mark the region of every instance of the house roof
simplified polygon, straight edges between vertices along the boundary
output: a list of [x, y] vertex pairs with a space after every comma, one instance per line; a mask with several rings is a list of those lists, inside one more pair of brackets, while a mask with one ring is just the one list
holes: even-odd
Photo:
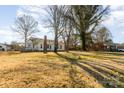
[[[44, 41], [44, 39], [40, 38], [31, 37], [29, 40], [37, 40], [39, 42]], [[55, 41], [51, 39], [47, 39], [47, 42], [53, 42]], [[57, 42], [63, 44], [63, 42], [61, 41], [59, 41]]]
[[0, 43], [0, 45], [8, 47], [11, 47], [9, 46], [11, 45], [7, 44]]

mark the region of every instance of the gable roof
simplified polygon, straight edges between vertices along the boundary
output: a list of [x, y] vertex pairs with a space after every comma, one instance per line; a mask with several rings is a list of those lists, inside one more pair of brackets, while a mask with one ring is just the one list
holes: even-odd
[[[29, 40], [37, 40], [39, 42], [43, 42], [45, 40], [41, 38], [30, 37], [32, 38], [29, 38]], [[54, 40], [50, 39], [47, 39], [47, 42], [51, 42], [54, 43]], [[58, 41], [59, 45], [60, 43], [63, 44], [65, 43], [61, 41], [60, 41]]]

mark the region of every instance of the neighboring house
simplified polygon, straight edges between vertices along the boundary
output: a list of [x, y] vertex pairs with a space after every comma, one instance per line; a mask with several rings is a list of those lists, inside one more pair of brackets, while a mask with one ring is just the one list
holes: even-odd
[[95, 50], [105, 51], [116, 52], [118, 51], [118, 44], [114, 43], [95, 43], [93, 47]]
[[124, 53], [124, 44], [114, 43], [112, 44], [105, 44], [107, 50], [109, 51], [118, 52], [116, 51], [120, 52], [118, 51], [122, 52], [123, 51]]
[[16, 42], [12, 43], [9, 45], [11, 49], [11, 51], [19, 51], [23, 48], [24, 44], [23, 43], [19, 43]]
[[113, 43], [114, 44], [104, 44], [105, 46], [105, 50], [113, 52], [116, 52], [118, 49], [117, 44]]
[[[30, 38], [27, 43], [26, 50], [33, 50], [36, 51], [34, 50], [39, 51], [43, 51], [44, 49], [44, 39], [38, 38]], [[54, 49], [54, 40], [51, 40], [47, 39], [47, 51], [53, 51]], [[64, 50], [65, 50], [64, 45], [65, 44], [61, 41], [59, 41], [58, 44], [58, 50], [61, 50], [59, 51]]]
[[0, 43], [0, 51], [6, 51], [10, 50], [10, 49], [9, 45]]
[[117, 44], [118, 51], [123, 52], [124, 52], [124, 44]]

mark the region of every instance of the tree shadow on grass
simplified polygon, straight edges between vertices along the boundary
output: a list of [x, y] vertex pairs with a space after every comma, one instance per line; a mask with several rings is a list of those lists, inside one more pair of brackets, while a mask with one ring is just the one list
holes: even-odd
[[110, 54], [116, 56], [124, 56], [124, 52], [106, 52], [108, 53], [104, 52], [102, 53], [105, 54]]
[[[72, 65], [70, 66], [75, 65], [79, 67], [87, 72], [92, 76], [104, 87], [113, 87], [111, 88], [116, 87], [124, 87], [124, 83], [123, 78], [122, 78], [118, 76], [116, 78], [116, 75], [111, 73], [112, 72], [108, 72], [108, 71], [101, 68], [99, 67], [103, 65], [104, 67], [105, 68], [111, 70], [113, 70], [114, 69], [115, 71], [114, 67], [111, 67], [110, 65], [110, 67], [104, 64], [100, 64], [100, 65], [96, 63], [97, 64], [91, 64], [87, 62], [83, 61], [80, 62], [78, 59], [72, 58], [62, 54], [58, 53], [56, 54], [67, 60], [67, 61]], [[73, 73], [74, 71], [73, 67], [71, 70], [70, 68], [70, 72], [71, 74], [70, 74], [69, 74], [72, 81], [75, 82], [75, 78], [74, 77], [72, 74]], [[122, 75], [121, 70], [116, 70], [116, 71]], [[78, 82], [76, 82], [76, 83], [80, 83]]]
[[[112, 61], [114, 63], [118, 64], [118, 65], [124, 65], [124, 61], [123, 62], [124, 58], [115, 58], [115, 57], [110, 57], [106, 55], [102, 55], [102, 56], [100, 54], [107, 54], [106, 52], [105, 53], [104, 52], [102, 53], [102, 52], [96, 53], [95, 51], [94, 55], [88, 55], [88, 54], [79, 54], [86, 57], [89, 57], [89, 58], [96, 58], [101, 60], [109, 60]], [[76, 56], [77, 56], [77, 53], [70, 53]], [[112, 55], [111, 53], [110, 54]], [[108, 53], [109, 54], [109, 53]], [[114, 53], [115, 54], [115, 53]], [[119, 55], [119, 54], [118, 54]], [[123, 55], [124, 55], [124, 54]], [[116, 56], [117, 56], [117, 55]]]
[[70, 64], [69, 71], [69, 75], [71, 82], [70, 80], [71, 86], [71, 87], [76, 88], [88, 87], [92, 87], [88, 85], [86, 81], [85, 83], [85, 79], [84, 82], [82, 79], [81, 81], [81, 77], [80, 79], [78, 75], [77, 76], [77, 71], [75, 69], [75, 63], [77, 60], [77, 59], [65, 56], [61, 54], [57, 53], [56, 54], [62, 58], [66, 59], [69, 63]]

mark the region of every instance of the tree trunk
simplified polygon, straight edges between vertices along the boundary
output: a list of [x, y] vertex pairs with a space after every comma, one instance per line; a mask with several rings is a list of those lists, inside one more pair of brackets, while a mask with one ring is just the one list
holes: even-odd
[[25, 50], [27, 46], [27, 36], [25, 34]]
[[84, 31], [81, 36], [82, 48], [83, 51], [86, 51], [86, 36]]
[[34, 42], [33, 45], [32, 51], [34, 51]]
[[65, 50], [66, 52], [66, 47], [67, 47], [66, 43], [64, 43]]
[[70, 51], [69, 50], [69, 39], [68, 37], [66, 44], [67, 42], [66, 48], [66, 52]]
[[58, 40], [57, 35], [55, 35], [54, 44], [54, 52], [57, 52], [58, 46]]

